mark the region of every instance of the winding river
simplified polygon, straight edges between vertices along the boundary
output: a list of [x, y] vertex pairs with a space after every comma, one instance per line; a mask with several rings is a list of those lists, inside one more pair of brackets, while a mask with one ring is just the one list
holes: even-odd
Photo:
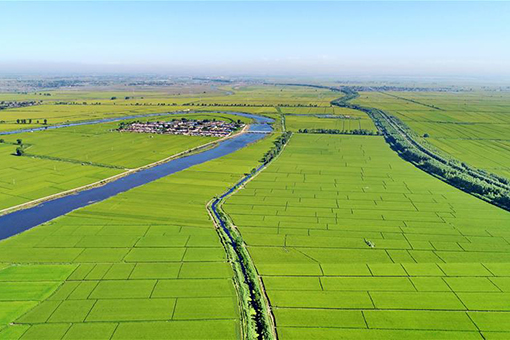
[[0, 131], [0, 135], [11, 135], [21, 133], [42, 131], [55, 129], [69, 127], [106, 123], [132, 119], [152, 117], [174, 115], [209, 113], [231, 114], [251, 118], [260, 123], [267, 123], [273, 120], [269, 118], [246, 113], [225, 111], [176, 111], [172, 112], [153, 113], [134, 115], [116, 117], [112, 118], [104, 118], [95, 120], [91, 120], [74, 122], [51, 125], [44, 126], [33, 128], [21, 129], [9, 131]]
[[[0, 240], [5, 239], [75, 210], [109, 198], [118, 194], [186, 169], [192, 166], [200, 164], [225, 156], [265, 137], [273, 129], [269, 124], [273, 120], [266, 117], [243, 113], [231, 112], [223, 112], [253, 119], [256, 124], [251, 124], [248, 132], [220, 142], [213, 148], [191, 155], [169, 161], [156, 166], [138, 171], [103, 185], [45, 202], [30, 208], [13, 212], [0, 217]], [[123, 117], [96, 121], [95, 124], [119, 120], [137, 118], [163, 114], [152, 114], [150, 115]], [[83, 125], [79, 123], [51, 127], [53, 128]], [[87, 124], [93, 124], [90, 120]], [[9, 134], [15, 133], [12, 130]]]

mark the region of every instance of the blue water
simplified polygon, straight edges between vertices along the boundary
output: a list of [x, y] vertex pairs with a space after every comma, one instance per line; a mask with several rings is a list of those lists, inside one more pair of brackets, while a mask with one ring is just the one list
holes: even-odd
[[[199, 153], [169, 161], [159, 165], [133, 173], [101, 186], [82, 191], [75, 194], [55, 199], [30, 208], [13, 212], [0, 217], [0, 239], [4, 239], [68, 213], [74, 210], [111, 197], [121, 193], [191, 167], [229, 154], [265, 137], [266, 133], [246, 133], [221, 142], [215, 147]], [[255, 119], [257, 123], [250, 126], [250, 131], [271, 131], [271, 126], [266, 124], [273, 120], [266, 117], [235, 113]]]

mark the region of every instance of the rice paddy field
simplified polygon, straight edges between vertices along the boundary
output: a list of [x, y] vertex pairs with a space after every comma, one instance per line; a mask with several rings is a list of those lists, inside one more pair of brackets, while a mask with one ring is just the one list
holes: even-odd
[[295, 134], [279, 158], [226, 202], [225, 209], [241, 233], [264, 285], [275, 319], [279, 339], [319, 338], [324, 339], [404, 339], [507, 339], [510, 335], [510, 289], [508, 285], [510, 272], [510, 214], [448, 185], [418, 170], [398, 157], [385, 143], [382, 137]]
[[273, 137], [269, 137], [231, 155], [194, 167], [73, 212], [65, 216], [0, 242], [0, 339], [155, 339], [167, 337], [188, 339], [240, 338], [238, 300], [233, 282], [233, 273], [224, 249], [206, 210], [206, 203], [232, 185], [253, 168], [272, 143]]
[[[3, 137], [6, 143], [0, 143], [0, 161], [2, 165], [0, 176], [0, 210], [6, 208], [95, 182], [119, 174], [128, 169], [147, 165], [178, 153], [217, 140], [213, 137], [124, 133], [112, 131], [118, 127], [118, 123], [104, 123], [100, 124], [71, 127], [42, 131], [9, 135]], [[164, 120], [181, 118], [196, 119], [239, 120], [248, 123], [249, 119], [227, 114], [211, 114], [192, 114], [156, 117], [151, 117], [151, 120]], [[13, 155], [17, 147], [16, 139], [21, 139], [26, 146], [25, 156], [20, 157]]]
[[371, 131], [375, 134], [377, 131], [372, 120], [367, 116], [356, 118], [345, 118], [342, 116], [328, 116], [324, 117], [316, 116], [290, 115], [285, 115], [286, 128], [290, 131], [297, 131], [307, 129], [327, 129], [338, 130], [342, 132], [348, 132], [354, 130], [359, 130], [361, 129]]
[[420, 136], [428, 134], [427, 141], [436, 148], [470, 165], [510, 178], [510, 95], [506, 92], [475, 91], [471, 92], [448, 93], [426, 92], [363, 92], [356, 102], [368, 106], [380, 108], [399, 118]]
[[[239, 111], [271, 115], [278, 114], [281, 106], [290, 113], [294, 108], [301, 109], [305, 106], [318, 106], [313, 108], [316, 112], [329, 111], [334, 111], [329, 102], [338, 97], [338, 93], [327, 90], [312, 89], [304, 87], [292, 86], [239, 86], [233, 88], [229, 87], [199, 92], [183, 89], [181, 93], [166, 93], [159, 91], [144, 92], [80, 91], [48, 91], [52, 96], [43, 96], [36, 94], [0, 94], [0, 100], [15, 100], [19, 101], [30, 100], [42, 100], [42, 104], [28, 107], [0, 110], [0, 131], [9, 131], [24, 128], [37, 127], [41, 126], [45, 118], [48, 124], [54, 124], [125, 116], [138, 114], [170, 112], [189, 109], [194, 110]], [[32, 119], [31, 124], [16, 124], [17, 119]], [[308, 114], [312, 107], [306, 107]]]
[[119, 169], [107, 168], [41, 159], [35, 159], [27, 157], [19, 157], [12, 155], [16, 148], [15, 146], [8, 144], [0, 144], [0, 160], [1, 164], [0, 181], [0, 210], [14, 206], [47, 196], [95, 182], [100, 180], [124, 172]]
[[232, 89], [233, 93], [225, 96], [207, 97], [200, 98], [194, 102], [199, 103], [240, 104], [250, 106], [258, 106], [260, 105], [273, 107], [286, 106], [305, 106], [330, 107], [330, 101], [334, 99], [338, 98], [338, 93], [325, 89], [318, 89], [299, 86], [280, 86], [270, 85], [260, 86], [252, 85], [250, 86], [237, 86]]
[[[510, 339], [510, 214], [444, 183], [401, 159], [380, 136], [356, 136], [294, 133], [280, 155], [224, 203], [224, 209], [241, 234], [265, 290], [279, 339]], [[241, 300], [228, 256], [205, 206], [255, 168], [278, 136], [278, 132], [233, 154], [193, 167], [88, 206], [0, 242], [0, 339], [242, 339]], [[137, 92], [117, 91], [55, 91], [38, 106], [0, 111], [0, 130], [25, 128], [39, 124], [15, 124], [16, 119], [48, 120], [49, 124], [128, 115], [182, 110], [213, 111], [152, 118], [146, 120], [190, 119], [249, 120], [225, 112], [234, 111], [261, 114], [275, 119], [274, 130], [331, 129], [347, 132], [360, 128], [376, 132], [373, 122], [364, 112], [331, 106], [330, 101], [339, 97], [339, 92], [299, 86], [228, 85], [211, 88]], [[215, 140], [214, 138], [114, 132], [119, 123], [107, 123], [4, 136], [0, 146], [0, 209], [88, 184]], [[510, 177], [508, 95], [495, 92], [440, 93], [436, 92], [363, 92], [356, 102], [366, 106], [380, 108], [398, 117], [433, 146], [471, 165]], [[0, 100], [27, 100], [40, 97], [33, 94], [0, 94]], [[18, 137], [24, 141], [26, 156], [13, 157]], [[79, 104], [57, 105], [60, 100]]]
[[[65, 128], [40, 132], [18, 134], [1, 137], [8, 143], [0, 143], [0, 158], [2, 166], [0, 177], [0, 210], [97, 181], [120, 173], [124, 168], [134, 168], [151, 163], [196, 146], [212, 141], [212, 138], [175, 136], [154, 136], [116, 133], [111, 131], [117, 123], [107, 123], [95, 125]], [[182, 93], [146, 92], [81, 91], [50, 91], [51, 97], [38, 94], [0, 94], [0, 100], [43, 100], [41, 105], [0, 111], [0, 131], [41, 127], [45, 118], [51, 124], [109, 118], [137, 114], [172, 112], [187, 109], [202, 111], [238, 111], [261, 114], [274, 117], [278, 115], [278, 105], [329, 105], [329, 100], [338, 94], [325, 90], [318, 91], [294, 86], [272, 87], [242, 86], [209, 93], [197, 93], [183, 89]], [[228, 120], [240, 119], [247, 124], [247, 119], [232, 115], [203, 113], [199, 114], [186, 114], [188, 118], [203, 119], [212, 118]], [[12, 155], [17, 146], [13, 145], [19, 137], [27, 147], [26, 153], [40, 158], [16, 157]], [[17, 119], [32, 119], [32, 124], [16, 124]], [[198, 106], [202, 104], [219, 103], [221, 106]], [[186, 103], [197, 103], [197, 106], [182, 106]], [[169, 119], [182, 117], [173, 115]], [[248, 106], [229, 106], [241, 104]], [[68, 104], [56, 105], [63, 102]]]

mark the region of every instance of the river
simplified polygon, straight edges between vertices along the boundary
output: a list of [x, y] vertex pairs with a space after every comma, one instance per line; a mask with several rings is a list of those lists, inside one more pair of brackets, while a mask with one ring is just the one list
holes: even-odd
[[[74, 194], [54, 199], [29, 208], [13, 212], [0, 217], [0, 240], [10, 237], [75, 210], [109, 198], [121, 193], [199, 164], [225, 156], [265, 137], [272, 129], [269, 123], [273, 120], [266, 117], [242, 113], [228, 112], [230, 113], [254, 119], [256, 123], [250, 125], [249, 133], [244, 133], [229, 139], [220, 142], [213, 148], [188, 156], [172, 160], [162, 164], [135, 172], [101, 186], [81, 191]], [[95, 124], [106, 122], [102, 120]], [[123, 116], [122, 119], [130, 119]]]

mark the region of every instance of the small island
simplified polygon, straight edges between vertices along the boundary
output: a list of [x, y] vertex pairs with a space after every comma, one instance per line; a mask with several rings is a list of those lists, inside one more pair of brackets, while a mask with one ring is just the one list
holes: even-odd
[[244, 126], [240, 121], [236, 122], [230, 122], [211, 120], [190, 120], [183, 118], [179, 120], [175, 119], [171, 121], [149, 121], [143, 122], [139, 121], [129, 122], [121, 122], [117, 131], [124, 132], [149, 133], [154, 134], [167, 134], [193, 136], [220, 137], [224, 137], [229, 135], [233, 132]]

